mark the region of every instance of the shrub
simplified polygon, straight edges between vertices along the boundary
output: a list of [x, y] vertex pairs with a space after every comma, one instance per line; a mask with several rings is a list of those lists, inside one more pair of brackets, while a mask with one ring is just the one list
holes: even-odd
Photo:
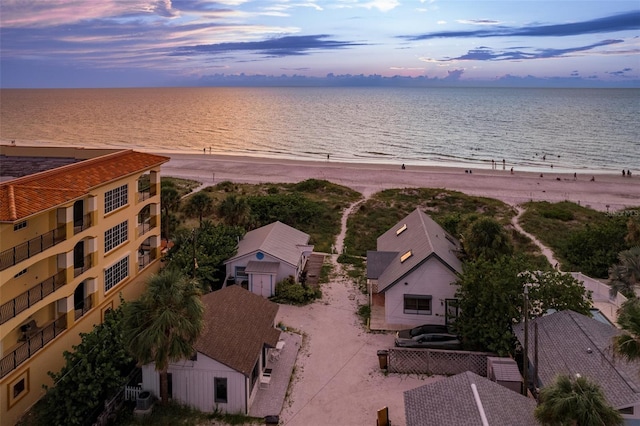
[[285, 303], [299, 305], [308, 304], [317, 298], [321, 297], [321, 291], [301, 283], [296, 283], [291, 276], [276, 284], [275, 296], [273, 298], [274, 301], [280, 303]]

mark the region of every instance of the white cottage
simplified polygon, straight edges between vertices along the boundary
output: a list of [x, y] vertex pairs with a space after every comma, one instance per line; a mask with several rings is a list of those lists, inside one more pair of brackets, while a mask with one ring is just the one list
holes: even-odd
[[290, 276], [297, 282], [309, 256], [313, 250], [313, 246], [308, 244], [310, 236], [305, 233], [278, 221], [248, 232], [239, 242], [237, 254], [231, 258], [225, 261], [227, 279], [233, 278], [236, 283], [261, 296], [270, 297], [274, 295], [276, 283]]
[[454, 320], [457, 315], [455, 304], [455, 288], [452, 284], [462, 270], [461, 263], [457, 256], [460, 247], [459, 242], [455, 239], [420, 209], [416, 209], [377, 239], [377, 251], [368, 251], [367, 256], [367, 277], [370, 290], [372, 309], [383, 309], [386, 324], [392, 326], [413, 326], [427, 323], [436, 324], [447, 324]]
[[[278, 305], [235, 285], [205, 295], [201, 298], [204, 304], [204, 328], [194, 347], [196, 353], [191, 359], [169, 364], [169, 396], [174, 400], [206, 412], [218, 411], [247, 414], [257, 392], [261, 376], [266, 366], [268, 349], [276, 346], [281, 332], [275, 326], [275, 319], [278, 309]], [[159, 397], [160, 379], [153, 363], [142, 367], [144, 389]]]

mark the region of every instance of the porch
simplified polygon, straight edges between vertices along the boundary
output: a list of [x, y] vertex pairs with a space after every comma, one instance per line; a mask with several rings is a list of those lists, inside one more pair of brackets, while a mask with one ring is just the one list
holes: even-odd
[[249, 415], [255, 417], [263, 417], [275, 415], [279, 415], [283, 406], [295, 364], [298, 352], [302, 343], [302, 335], [282, 331], [280, 339], [284, 342], [284, 346], [280, 349], [277, 357], [269, 357], [266, 368], [271, 370], [271, 377], [267, 386], [261, 385], [257, 383], [258, 389], [254, 400], [249, 411]]

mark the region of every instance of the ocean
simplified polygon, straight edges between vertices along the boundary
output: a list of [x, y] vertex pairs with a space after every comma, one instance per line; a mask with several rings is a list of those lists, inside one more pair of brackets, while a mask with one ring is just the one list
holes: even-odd
[[208, 153], [319, 161], [347, 162], [478, 167], [490, 168], [492, 159], [500, 164], [503, 158], [520, 170], [542, 170], [608, 172], [640, 168], [640, 89], [443, 88], [144, 88], [120, 89], [0, 89], [0, 142], [5, 143], [112, 148], [128, 148], [157, 153]]

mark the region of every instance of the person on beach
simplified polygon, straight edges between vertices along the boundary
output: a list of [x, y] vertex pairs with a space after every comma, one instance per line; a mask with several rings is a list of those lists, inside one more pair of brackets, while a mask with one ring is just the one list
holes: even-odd
[[622, 175], [624, 178], [626, 174], [624, 173], [626, 173], [624, 169], [622, 171]]
[[631, 171], [629, 170], [627, 170], [627, 176], [630, 177], [631, 177]]
[[203, 154], [206, 154], [206, 148], [207, 147], [203, 148]]
[[574, 172], [574, 181], [577, 180], [577, 174], [578, 173]]
[[505, 159], [502, 160], [503, 166], [503, 170], [507, 169], [506, 168], [506, 163]]
[[514, 170], [512, 166], [511, 168], [510, 170], [510, 174], [514, 175], [512, 174], [514, 174]]
[[327, 154], [327, 160], [328, 162], [330, 158], [330, 154]]
[[492, 170], [495, 170], [495, 162], [492, 158], [491, 162], [492, 164]]
[[402, 170], [406, 170], [404, 169], [406, 168], [404, 162], [401, 167]]

